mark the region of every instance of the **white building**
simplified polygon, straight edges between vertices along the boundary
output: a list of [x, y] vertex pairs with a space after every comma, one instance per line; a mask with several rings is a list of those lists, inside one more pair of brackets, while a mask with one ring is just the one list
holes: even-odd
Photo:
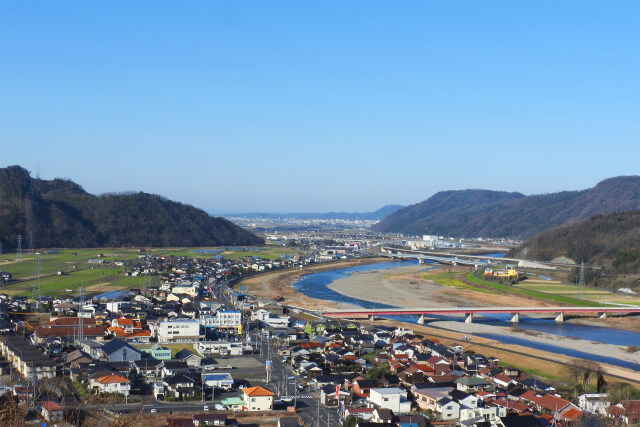
[[202, 337], [200, 333], [200, 322], [195, 319], [175, 319], [173, 320], [164, 320], [159, 322], [156, 326], [155, 330], [159, 343], [186, 342], [192, 342], [196, 341]]
[[488, 422], [492, 422], [497, 420], [501, 417], [506, 417], [506, 407], [476, 407], [472, 408], [468, 407], [461, 407], [459, 413], [459, 418], [461, 422], [463, 421], [482, 418], [483, 421]]
[[591, 394], [583, 394], [578, 397], [578, 406], [580, 410], [588, 412], [593, 414], [597, 414], [605, 416], [607, 415], [607, 408], [611, 405], [607, 393], [593, 393]]
[[389, 388], [375, 388], [370, 390], [370, 396], [368, 399], [369, 406], [373, 406], [392, 410], [396, 414], [408, 413], [411, 412], [411, 402], [407, 400], [407, 392], [399, 387], [391, 387]]
[[215, 354], [234, 356], [243, 354], [242, 342], [216, 341], [200, 341], [194, 344], [194, 349], [200, 354], [204, 356], [209, 355], [217, 355]]
[[234, 310], [224, 311], [226, 310], [219, 310], [215, 315], [209, 316], [203, 316], [200, 318], [200, 322], [203, 326], [208, 328], [225, 329], [237, 329], [241, 325], [242, 319], [242, 315], [240, 311]]
[[198, 294], [200, 288], [199, 284], [191, 282], [183, 282], [172, 288], [172, 293], [177, 295], [184, 294], [194, 297]]

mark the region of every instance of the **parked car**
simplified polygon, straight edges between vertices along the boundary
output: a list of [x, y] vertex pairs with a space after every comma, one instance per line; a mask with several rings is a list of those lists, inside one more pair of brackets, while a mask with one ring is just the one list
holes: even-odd
[[207, 405], [206, 404], [203, 408], [204, 411], [208, 411], [209, 410], [209, 406]]

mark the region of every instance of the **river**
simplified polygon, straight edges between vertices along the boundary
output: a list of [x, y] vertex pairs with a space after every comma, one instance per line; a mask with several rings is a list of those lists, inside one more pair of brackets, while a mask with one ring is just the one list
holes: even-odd
[[[312, 298], [352, 304], [365, 308], [388, 308], [393, 306], [366, 301], [341, 294], [330, 289], [328, 285], [337, 280], [358, 272], [387, 269], [416, 264], [416, 261], [396, 261], [351, 267], [306, 275], [293, 285], [296, 290]], [[601, 327], [570, 323], [558, 323], [553, 320], [526, 316], [520, 316], [518, 327], [524, 329], [573, 338], [622, 346], [633, 345], [640, 345], [640, 333], [612, 328]], [[491, 334], [475, 334], [509, 344], [516, 344], [578, 358], [589, 359], [604, 363], [640, 371], [640, 364], [630, 362], [611, 357], [600, 356], [520, 338]], [[474, 323], [488, 324], [495, 326], [512, 327], [509, 314], [488, 314], [480, 316], [474, 316]], [[409, 323], [417, 323], [417, 316], [385, 316], [391, 319]], [[429, 315], [430, 319], [460, 321], [460, 317]], [[425, 271], [434, 268], [425, 263]]]

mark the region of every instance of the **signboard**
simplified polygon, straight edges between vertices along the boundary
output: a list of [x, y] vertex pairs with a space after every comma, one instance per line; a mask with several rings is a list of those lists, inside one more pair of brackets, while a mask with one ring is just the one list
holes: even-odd
[[270, 370], [271, 368], [271, 360], [266, 360], [265, 365], [266, 370]]
[[335, 388], [336, 394], [336, 399], [339, 400], [340, 394], [340, 386], [338, 385], [337, 384]]

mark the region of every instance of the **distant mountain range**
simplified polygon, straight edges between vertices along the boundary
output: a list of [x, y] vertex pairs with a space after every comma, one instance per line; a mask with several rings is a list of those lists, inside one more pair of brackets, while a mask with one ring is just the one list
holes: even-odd
[[274, 219], [287, 218], [303, 220], [318, 219], [329, 220], [333, 219], [346, 220], [380, 220], [403, 207], [400, 205], [387, 205], [373, 212], [365, 212], [357, 213], [339, 212], [317, 213], [250, 213], [228, 214], [223, 216], [230, 218], [235, 217], [254, 218], [259, 218]]
[[373, 231], [386, 232], [397, 232], [416, 235], [425, 234], [434, 234], [456, 237], [527, 238], [539, 232], [573, 221], [584, 220], [595, 215], [640, 210], [640, 176], [622, 176], [604, 180], [591, 189], [527, 196], [520, 193], [512, 193], [484, 190], [468, 190], [439, 192], [425, 201], [400, 209], [372, 227]]
[[0, 236], [5, 250], [16, 248], [18, 234], [23, 236], [22, 248], [27, 249], [32, 234], [34, 248], [150, 246], [155, 247], [170, 247], [237, 245], [253, 245], [263, 243], [262, 239], [223, 218], [213, 218], [203, 211], [192, 206], [174, 202], [160, 196], [143, 193], [108, 194], [99, 196], [90, 195], [79, 185], [69, 180], [55, 179], [51, 181], [31, 178], [28, 171], [19, 166], [11, 166], [0, 170]]

